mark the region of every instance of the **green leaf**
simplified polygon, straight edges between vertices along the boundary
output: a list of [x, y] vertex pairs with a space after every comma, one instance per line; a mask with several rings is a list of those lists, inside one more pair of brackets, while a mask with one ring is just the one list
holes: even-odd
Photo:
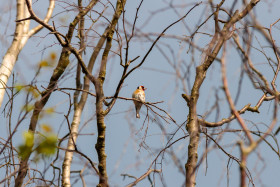
[[22, 109], [22, 110], [26, 110], [24, 111], [29, 112], [34, 109], [34, 105], [30, 104], [26, 104], [28, 105], [24, 105]]
[[18, 147], [19, 151], [19, 157], [20, 155], [21, 159], [23, 159], [27, 158], [32, 152], [32, 148], [34, 144], [34, 133], [30, 131], [27, 131], [23, 133], [24, 144], [23, 144]]
[[25, 145], [20, 145], [18, 148], [20, 158], [22, 159], [26, 159], [31, 153], [32, 151], [32, 147], [29, 147]]
[[14, 87], [17, 92], [21, 91], [24, 87], [24, 85], [20, 84], [16, 84], [15, 87]]
[[34, 133], [30, 131], [27, 131], [23, 133], [23, 137], [24, 137], [25, 144], [27, 147], [31, 147], [31, 149], [34, 143]]
[[52, 134], [53, 135], [50, 135], [46, 136], [44, 140], [41, 142], [40, 143], [36, 149], [37, 154], [42, 154], [48, 156], [49, 156], [56, 153], [58, 139], [57, 136]]

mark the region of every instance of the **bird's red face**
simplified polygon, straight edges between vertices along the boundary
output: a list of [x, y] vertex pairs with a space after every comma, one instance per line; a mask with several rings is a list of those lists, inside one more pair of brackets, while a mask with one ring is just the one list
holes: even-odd
[[140, 89], [144, 91], [145, 91], [146, 89], [148, 89], [143, 86], [139, 86], [138, 89]]

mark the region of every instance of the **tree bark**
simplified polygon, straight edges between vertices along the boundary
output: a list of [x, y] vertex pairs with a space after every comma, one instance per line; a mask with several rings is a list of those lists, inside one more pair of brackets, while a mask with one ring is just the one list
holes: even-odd
[[[35, 105], [33, 113], [31, 119], [30, 123], [29, 128], [30, 131], [35, 132], [39, 116], [40, 113], [47, 102], [52, 93], [54, 88], [55, 88], [56, 84], [60, 77], [64, 72], [69, 63], [69, 57], [70, 53], [67, 49], [63, 49], [62, 53], [61, 54], [59, 62], [53, 73], [46, 91], [44, 91], [41, 95], [41, 99], [35, 102]], [[28, 155], [25, 159], [21, 160], [20, 165], [20, 167], [18, 175], [16, 178], [15, 182], [15, 186], [19, 187], [23, 185], [23, 181], [27, 173], [28, 165], [28, 161], [30, 157], [30, 155]]]
[[[105, 30], [103, 34], [100, 38], [93, 52], [87, 67], [88, 71], [91, 73], [98, 55], [104, 44], [106, 41], [106, 46], [102, 56], [101, 67], [100, 66], [99, 78], [95, 84], [96, 92], [96, 109], [97, 121], [98, 135], [97, 142], [95, 147], [98, 155], [99, 163], [98, 167], [99, 169], [99, 186], [108, 186], [108, 180], [106, 168], [106, 164], [105, 143], [105, 138], [106, 126], [104, 122], [105, 114], [103, 111], [103, 98], [104, 100], [103, 85], [106, 74], [106, 67], [107, 59], [109, 52], [111, 48], [111, 44], [113, 37], [116, 25], [118, 22], [120, 16], [124, 10], [125, 0], [122, 1], [118, 0], [115, 13], [113, 16], [111, 23]], [[74, 150], [74, 145], [76, 141], [81, 115], [86, 100], [87, 92], [82, 93], [81, 100], [77, 106], [77, 109], [75, 109], [73, 121], [71, 125], [71, 133], [70, 137], [68, 141], [67, 150]], [[71, 186], [70, 179], [70, 172], [71, 164], [73, 156], [73, 151], [66, 151], [64, 160], [63, 165], [62, 182], [63, 186]], [[89, 90], [89, 78], [85, 76], [84, 86], [85, 84], [84, 90]]]
[[96, 186], [101, 187], [108, 187], [108, 179], [106, 165], [106, 160], [107, 156], [105, 152], [105, 139], [106, 125], [104, 121], [104, 117], [102, 108], [103, 104], [103, 103], [102, 99], [98, 98], [97, 99], [96, 107], [97, 115], [97, 123], [98, 133], [97, 142], [95, 146], [95, 148], [97, 152], [99, 164], [98, 163], [99, 175], [100, 173], [99, 180], [99, 184]]
[[[18, 56], [21, 51], [27, 42], [29, 38], [41, 30], [44, 27], [41, 25], [39, 25], [34, 28], [30, 30], [29, 31], [30, 20], [26, 20], [24, 21], [16, 22], [16, 26], [14, 34], [14, 37], [11, 45], [3, 58], [0, 68], [0, 108], [1, 106], [3, 101], [8, 80], [13, 70], [15, 64], [18, 58]], [[26, 5], [25, 0], [17, 0], [17, 12], [16, 19], [19, 20], [26, 18], [28, 18], [30, 15], [26, 7]], [[55, 0], [50, 0], [49, 6], [44, 22], [48, 22], [51, 17], [55, 4]]]
[[[188, 159], [185, 165], [186, 173], [186, 187], [193, 187], [196, 185], [195, 174], [197, 166], [197, 156], [198, 158], [197, 152], [199, 140], [199, 127], [197, 119], [197, 113], [196, 109], [197, 103], [199, 96], [199, 91], [201, 86], [204, 81], [208, 69], [212, 64], [217, 56], [225, 41], [229, 39], [232, 35], [234, 31], [230, 31], [234, 24], [246, 16], [259, 1], [260, 0], [251, 0], [248, 4], [243, 10], [242, 12], [236, 11], [229, 21], [225, 23], [223, 28], [220, 32], [217, 27], [215, 33], [206, 51], [206, 56], [202, 64], [196, 68], [196, 76], [190, 97], [183, 97], [187, 102], [189, 107], [189, 111], [187, 127], [186, 127], [190, 135], [190, 140], [188, 148]], [[220, 5], [216, 6], [218, 7], [217, 11], [224, 1], [221, 1]]]

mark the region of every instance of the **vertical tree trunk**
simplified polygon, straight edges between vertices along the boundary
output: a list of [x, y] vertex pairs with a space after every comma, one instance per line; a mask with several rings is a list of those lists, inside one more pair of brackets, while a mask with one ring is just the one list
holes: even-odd
[[104, 121], [104, 116], [102, 108], [103, 104], [103, 102], [102, 98], [97, 97], [96, 99], [97, 101], [96, 105], [97, 117], [97, 121], [98, 135], [97, 142], [95, 146], [95, 148], [97, 152], [99, 164], [98, 163], [99, 175], [100, 173], [99, 180], [99, 184], [96, 186], [101, 187], [107, 187], [108, 185], [108, 179], [106, 167], [106, 158], [107, 156], [105, 152], [105, 139], [106, 125]]
[[204, 68], [204, 65], [201, 65], [196, 68], [196, 76], [189, 100], [187, 100], [189, 108], [189, 117], [187, 125], [187, 129], [189, 133], [190, 137], [190, 140], [188, 148], [188, 159], [186, 165], [185, 163], [186, 175], [186, 186], [189, 187], [194, 187], [196, 183], [195, 180], [196, 182], [195, 172], [197, 163], [198, 155], [197, 153], [199, 140], [199, 127], [197, 121], [197, 110], [196, 112], [197, 103], [199, 96], [199, 90], [205, 78], [207, 69]]
[[[19, 54], [27, 42], [30, 37], [40, 31], [43, 27], [42, 25], [39, 25], [30, 30], [29, 29], [30, 24], [30, 20], [26, 20], [24, 21], [16, 22], [16, 26], [12, 43], [2, 60], [0, 68], [0, 107], [1, 107], [4, 97], [7, 83], [10, 76], [13, 70], [15, 64], [17, 60]], [[26, 5], [25, 0], [17, 0], [17, 11], [16, 20], [20, 20], [29, 17], [30, 15]], [[49, 6], [44, 22], [48, 22], [51, 17], [55, 4], [55, 0], [49, 0]]]
[[[0, 68], [0, 108], [5, 94], [6, 85], [11, 74], [14, 66], [17, 60], [19, 54], [22, 48], [21, 42], [27, 33], [26, 30], [28, 31], [30, 22], [30, 20], [26, 20], [28, 21], [18, 22], [16, 24], [16, 29], [15, 27], [14, 37], [11, 45], [3, 58]], [[27, 17], [28, 13], [26, 10], [25, 0], [17, 0], [17, 12], [16, 19], [22, 19], [26, 17]]]
[[[33, 113], [31, 119], [30, 123], [29, 128], [30, 131], [35, 132], [38, 120], [40, 113], [47, 102], [55, 87], [58, 80], [65, 70], [69, 63], [69, 57], [70, 53], [67, 49], [63, 49], [57, 66], [53, 72], [52, 76], [50, 79], [49, 84], [46, 91], [42, 92], [40, 100], [36, 101]], [[18, 175], [16, 178], [15, 182], [15, 186], [18, 187], [22, 186], [23, 181], [27, 173], [27, 169], [28, 165], [27, 164], [30, 157], [30, 155], [28, 155], [25, 159], [20, 162], [20, 167]]]
[[[225, 23], [223, 28], [220, 32], [216, 27], [216, 31], [206, 51], [206, 57], [203, 63], [196, 68], [196, 75], [191, 94], [189, 98], [182, 96], [187, 101], [189, 108], [189, 114], [188, 118], [187, 129], [190, 135], [190, 140], [188, 148], [188, 160], [185, 166], [186, 170], [186, 187], [194, 187], [196, 183], [195, 180], [195, 173], [197, 161], [197, 156], [198, 158], [197, 152], [199, 140], [199, 127], [197, 121], [197, 113], [196, 109], [197, 103], [199, 96], [199, 91], [201, 86], [204, 81], [208, 69], [212, 64], [217, 56], [221, 48], [227, 39], [228, 40], [232, 35], [233, 31], [230, 31], [231, 27], [237, 22], [247, 15], [252, 9], [260, 0], [251, 0], [249, 4], [246, 6], [242, 12], [236, 11], [229, 21]], [[221, 4], [225, 1], [221, 1]]]
[[70, 173], [71, 165], [73, 157], [73, 151], [75, 150], [75, 146], [74, 145], [76, 141], [77, 137], [78, 130], [82, 113], [82, 109], [81, 108], [77, 108], [74, 113], [73, 122], [72, 120], [71, 126], [71, 130], [67, 146], [67, 150], [71, 150], [65, 152], [64, 161], [62, 167], [62, 186], [65, 187], [69, 187], [71, 186], [70, 179]]

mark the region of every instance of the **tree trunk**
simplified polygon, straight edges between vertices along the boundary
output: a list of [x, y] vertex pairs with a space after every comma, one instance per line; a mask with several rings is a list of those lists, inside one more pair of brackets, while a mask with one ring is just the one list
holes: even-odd
[[[42, 25], [39, 25], [34, 28], [30, 30], [29, 31], [30, 20], [26, 20], [24, 21], [16, 22], [16, 26], [14, 34], [14, 37], [11, 45], [3, 58], [0, 68], [0, 108], [1, 106], [3, 101], [8, 80], [13, 70], [15, 64], [17, 60], [19, 54], [27, 42], [30, 37], [40, 31], [43, 27]], [[20, 20], [26, 18], [28, 18], [30, 15], [27, 9], [26, 5], [25, 0], [17, 0], [17, 11], [16, 20]], [[44, 22], [48, 22], [51, 17], [54, 8], [55, 2], [54, 0], [50, 0], [48, 11], [44, 20]]]
[[[49, 84], [46, 91], [42, 92], [40, 100], [36, 101], [33, 113], [31, 119], [29, 127], [30, 132], [35, 132], [38, 120], [40, 113], [44, 107], [53, 91], [61, 75], [62, 75], [69, 63], [69, 58], [70, 52], [63, 48], [60, 58], [59, 62], [57, 66], [53, 72], [53, 74], [49, 82]], [[25, 177], [27, 173], [27, 164], [30, 157], [30, 155], [28, 155], [25, 159], [20, 162], [20, 171], [17, 176], [15, 185], [16, 187], [20, 187], [22, 184]]]
[[98, 163], [99, 175], [100, 173], [99, 180], [99, 184], [96, 186], [101, 187], [108, 187], [108, 179], [106, 167], [106, 158], [107, 156], [105, 152], [105, 139], [106, 125], [104, 121], [104, 116], [102, 108], [103, 104], [103, 102], [101, 98], [97, 97], [96, 99], [97, 101], [96, 105], [97, 117], [97, 121], [98, 135], [97, 142], [95, 146], [95, 148], [97, 152], [99, 164]]

